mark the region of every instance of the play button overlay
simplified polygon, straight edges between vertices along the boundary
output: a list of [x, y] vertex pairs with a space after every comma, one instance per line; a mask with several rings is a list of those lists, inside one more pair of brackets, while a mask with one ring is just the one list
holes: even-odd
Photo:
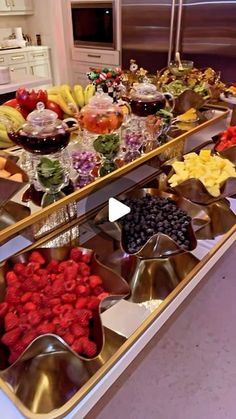
[[126, 205], [114, 198], [109, 198], [108, 203], [108, 218], [110, 222], [112, 222], [116, 221], [122, 217], [130, 213], [131, 209]]

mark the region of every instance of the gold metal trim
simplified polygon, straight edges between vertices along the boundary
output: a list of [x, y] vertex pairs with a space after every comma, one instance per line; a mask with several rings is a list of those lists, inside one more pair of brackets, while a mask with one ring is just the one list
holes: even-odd
[[222, 110], [222, 114], [215, 117], [209, 120], [187, 132], [185, 132], [176, 138], [167, 143], [160, 146], [156, 149], [123, 166], [103, 177], [95, 180], [95, 181], [79, 190], [74, 192], [58, 201], [45, 208], [41, 209], [30, 216], [8, 227], [0, 232], [0, 243], [20, 231], [54, 212], [68, 204], [80, 200], [88, 195], [94, 190], [98, 189], [115, 180], [139, 166], [157, 156], [167, 150], [167, 149], [176, 145], [195, 133], [221, 120], [226, 118], [229, 113], [229, 109], [225, 107], [215, 107], [219, 110]]
[[101, 368], [91, 378], [64, 406], [48, 414], [34, 414], [27, 409], [11, 391], [4, 381], [0, 378], [0, 386], [2, 389], [21, 412], [22, 414], [31, 419], [50, 419], [63, 418], [77, 405], [81, 402], [81, 401], [106, 374], [122, 357], [142, 335], [178, 295], [203, 268], [220, 249], [233, 235], [236, 235], [236, 224], [223, 237], [208, 253], [177, 286], [160, 305], [142, 324], [133, 334]]

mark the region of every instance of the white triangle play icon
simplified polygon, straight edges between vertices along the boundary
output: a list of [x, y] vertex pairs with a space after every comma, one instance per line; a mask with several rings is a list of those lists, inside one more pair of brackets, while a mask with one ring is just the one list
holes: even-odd
[[131, 211], [130, 207], [122, 203], [116, 199], [114, 198], [109, 198], [108, 205], [108, 217], [110, 222], [113, 222], [126, 215]]

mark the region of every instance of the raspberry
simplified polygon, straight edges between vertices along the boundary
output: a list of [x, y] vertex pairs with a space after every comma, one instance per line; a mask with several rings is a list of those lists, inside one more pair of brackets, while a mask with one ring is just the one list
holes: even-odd
[[89, 287], [88, 287], [84, 285], [78, 285], [76, 288], [76, 292], [78, 296], [83, 296], [85, 297], [90, 295], [90, 291]]
[[49, 300], [49, 302], [50, 306], [56, 306], [61, 304], [61, 302], [60, 298], [53, 298]]
[[5, 299], [8, 303], [13, 304], [18, 304], [20, 301], [21, 296], [20, 293], [17, 292], [17, 289], [13, 289], [12, 287], [8, 287], [6, 292]]
[[82, 253], [81, 249], [77, 248], [72, 248], [70, 252], [70, 259], [75, 260], [73, 261], [78, 262], [80, 261], [82, 257]]
[[63, 338], [66, 343], [70, 346], [72, 345], [75, 339], [73, 335], [67, 332], [67, 333], [63, 335]]
[[42, 318], [41, 314], [37, 311], [30, 311], [28, 315], [28, 320], [31, 325], [35, 326], [39, 324], [41, 322]]
[[89, 300], [87, 297], [79, 297], [75, 305], [76, 308], [79, 309], [86, 308]]
[[22, 340], [21, 339], [19, 340], [12, 345], [11, 349], [16, 353], [18, 353], [18, 357], [25, 349], [25, 347], [22, 343]]
[[80, 339], [76, 339], [73, 343], [71, 347], [71, 349], [75, 351], [75, 352], [80, 354], [82, 352], [83, 348], [82, 342], [81, 341], [81, 337]]
[[43, 319], [48, 319], [52, 317], [53, 314], [51, 308], [47, 307], [43, 308], [40, 311], [41, 316], [45, 318]]
[[73, 310], [73, 306], [71, 304], [67, 303], [67, 304], [62, 305], [63, 315], [64, 316], [68, 313], [72, 314], [71, 313], [75, 310]]
[[4, 322], [6, 332], [13, 329], [19, 326], [19, 323], [20, 321], [18, 317], [15, 313], [11, 312], [10, 312], [6, 314]]
[[64, 284], [64, 287], [66, 291], [70, 292], [74, 290], [76, 286], [76, 281], [72, 279], [70, 280], [66, 280]]
[[41, 295], [39, 293], [35, 292], [32, 294], [32, 296], [31, 301], [38, 306], [39, 305], [41, 304], [42, 300]]
[[102, 280], [100, 276], [96, 275], [90, 275], [89, 278], [89, 284], [91, 288], [94, 288], [102, 284]]
[[63, 294], [61, 298], [63, 302], [67, 303], [71, 303], [75, 302], [77, 298], [75, 294], [66, 293], [64, 294]]
[[56, 325], [56, 333], [60, 336], [64, 337], [65, 334], [69, 333], [69, 331], [68, 327], [65, 327], [60, 324], [61, 325], [57, 324], [59, 325]]
[[56, 316], [61, 314], [63, 313], [63, 309], [61, 303], [58, 304], [52, 307], [52, 311], [55, 316], [56, 314]]
[[38, 251], [33, 251], [30, 256], [29, 259], [30, 262], [35, 262], [41, 264], [39, 265], [43, 265], [45, 264], [45, 260], [41, 253]]
[[21, 300], [22, 303], [25, 303], [31, 300], [33, 293], [28, 291], [29, 292], [26, 292], [22, 295], [20, 300]]
[[[12, 364], [19, 358], [20, 354], [20, 353], [12, 351], [8, 359], [9, 363]], [[22, 351], [23, 353], [23, 350]]]
[[79, 274], [81, 274], [83, 276], [89, 276], [90, 274], [90, 268], [91, 267], [87, 266], [87, 264], [83, 262], [79, 262], [78, 265]]
[[44, 324], [40, 324], [37, 328], [37, 332], [41, 334], [54, 333], [56, 328], [55, 329], [55, 325], [52, 323], [42, 323]]
[[91, 310], [83, 309], [77, 309], [75, 310], [76, 320], [81, 326], [86, 327], [89, 325], [89, 321], [92, 317], [92, 313]]
[[22, 337], [21, 341], [24, 348], [26, 348], [37, 336], [37, 332], [36, 330], [32, 330], [28, 332]]
[[8, 310], [8, 304], [7, 302], [4, 302], [0, 303], [0, 317], [4, 317], [6, 314]]
[[94, 357], [97, 353], [97, 348], [96, 343], [91, 341], [87, 338], [83, 338], [82, 342], [83, 350], [83, 354], [89, 357], [89, 358]]
[[110, 294], [108, 292], [104, 292], [100, 294], [96, 297], [101, 301], [106, 298], [109, 297]]
[[[100, 303], [100, 301], [97, 297], [93, 296], [92, 295], [89, 299], [87, 306], [88, 309], [91, 310], [96, 310]], [[76, 308], [78, 308], [77, 306]]]
[[[29, 263], [25, 268], [25, 270], [23, 272], [23, 276], [26, 278], [31, 278], [35, 271], [37, 270], [34, 263]], [[37, 269], [39, 266], [41, 265], [37, 265]]]
[[59, 263], [58, 268], [58, 272], [64, 272], [65, 268], [66, 270], [67, 265], [67, 261], [63, 261]]
[[8, 346], [11, 346], [18, 340], [22, 333], [20, 328], [15, 328], [5, 333], [2, 337], [2, 339], [1, 339], [4, 344]]
[[37, 289], [36, 284], [32, 282], [32, 274], [31, 277], [27, 277], [23, 279], [22, 284], [22, 289], [26, 292], [32, 291], [36, 291]]
[[70, 328], [72, 335], [76, 337], [87, 336], [87, 332], [88, 328], [86, 329], [81, 326], [78, 324], [73, 324]]
[[93, 293], [96, 297], [97, 296], [103, 293], [104, 291], [103, 287], [99, 286], [97, 286], [93, 289]]
[[48, 263], [47, 267], [47, 271], [50, 273], [56, 273], [58, 272], [59, 262], [59, 261], [53, 259]]
[[23, 307], [24, 311], [29, 312], [35, 310], [37, 309], [35, 308], [37, 308], [35, 304], [31, 302], [26, 302], [28, 303], [25, 303]]
[[66, 267], [64, 271], [64, 275], [65, 281], [76, 279], [78, 272], [78, 267], [76, 263], [74, 262], [75, 265], [74, 266], [72, 265]]
[[22, 274], [25, 268], [25, 265], [24, 264], [19, 262], [20, 263], [15, 263], [13, 269], [16, 274]]
[[59, 296], [64, 293], [64, 287], [63, 280], [58, 279], [54, 281], [51, 288], [51, 292], [53, 296]]
[[8, 271], [6, 275], [6, 279], [7, 283], [8, 286], [17, 282], [18, 282], [18, 278], [15, 272], [13, 271]]
[[92, 254], [83, 254], [82, 258], [82, 262], [87, 263], [85, 264], [89, 264], [91, 260]]

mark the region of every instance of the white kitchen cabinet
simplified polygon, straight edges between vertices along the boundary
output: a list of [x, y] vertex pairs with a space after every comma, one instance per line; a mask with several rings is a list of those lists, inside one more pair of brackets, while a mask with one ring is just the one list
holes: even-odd
[[80, 84], [85, 87], [88, 83], [88, 79], [86, 73], [90, 71], [90, 68], [100, 68], [105, 67], [114, 68], [119, 66], [120, 60], [120, 55], [119, 51], [99, 50], [83, 48], [72, 48], [72, 84]]
[[0, 14], [3, 15], [18, 15], [29, 14], [33, 14], [33, 0], [0, 0]]
[[26, 62], [27, 63], [15, 64], [11, 66], [10, 67], [10, 71], [15, 75], [25, 75], [30, 74], [30, 69], [28, 63]]
[[11, 12], [11, 5], [9, 0], [0, 0], [0, 13], [4, 12], [3, 13]]
[[37, 63], [30, 63], [30, 73], [37, 76], [42, 77], [50, 77], [51, 75], [49, 62], [41, 62]]

